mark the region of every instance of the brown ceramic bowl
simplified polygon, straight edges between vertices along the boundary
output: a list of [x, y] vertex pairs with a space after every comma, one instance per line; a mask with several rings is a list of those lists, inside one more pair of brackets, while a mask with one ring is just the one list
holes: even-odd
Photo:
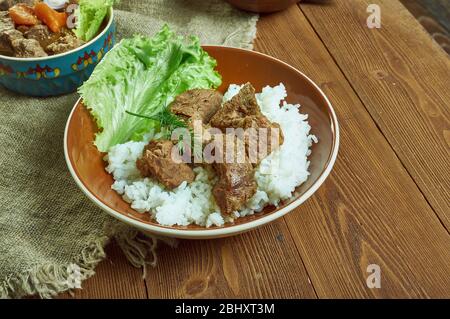
[[259, 13], [269, 13], [283, 10], [296, 3], [300, 0], [226, 0], [231, 4], [236, 7], [243, 10]]
[[288, 94], [288, 103], [301, 103], [301, 112], [309, 115], [309, 122], [312, 128], [312, 133], [318, 137], [320, 143], [312, 145], [312, 153], [309, 158], [311, 175], [306, 182], [297, 188], [292, 199], [281, 203], [279, 207], [266, 207], [262, 212], [237, 219], [234, 223], [227, 224], [223, 227], [177, 226], [168, 227], [160, 225], [150, 219], [150, 215], [136, 212], [111, 188], [114, 179], [105, 170], [104, 154], [100, 153], [93, 144], [94, 135], [98, 128], [80, 99], [76, 104], [69, 117], [66, 127], [64, 141], [65, 155], [69, 170], [79, 186], [92, 201], [112, 216], [145, 232], [172, 237], [198, 239], [230, 236], [247, 231], [277, 219], [300, 205], [316, 191], [330, 173], [337, 156], [339, 140], [338, 122], [334, 111], [328, 99], [316, 84], [301, 72], [281, 61], [263, 54], [252, 51], [234, 48], [215, 46], [205, 46], [205, 50], [218, 61], [218, 69], [224, 80], [219, 90], [224, 92], [229, 85], [249, 82], [259, 91], [266, 85], [276, 86], [283, 81]]

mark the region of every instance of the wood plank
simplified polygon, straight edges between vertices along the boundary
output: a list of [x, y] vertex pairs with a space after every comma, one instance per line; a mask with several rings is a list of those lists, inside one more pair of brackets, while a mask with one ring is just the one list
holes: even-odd
[[68, 293], [64, 293], [58, 296], [59, 298], [92, 299], [102, 298], [103, 299], [129, 299], [127, 298], [143, 299], [147, 298], [145, 282], [142, 276], [142, 270], [133, 267], [126, 259], [117, 244], [114, 241], [106, 247], [107, 258], [98, 265], [96, 269], [96, 274], [82, 283], [82, 289], [77, 289], [73, 291], [73, 296]]
[[[150, 269], [147, 279], [150, 298], [183, 297], [193, 298], [202, 297], [306, 297], [311, 298], [315, 296], [292, 240], [291, 232], [311, 274], [312, 282], [318, 285], [318, 293], [320, 297], [392, 296], [448, 296], [449, 281], [442, 275], [448, 272], [448, 243], [430, 215], [431, 211], [404, 171], [403, 167], [385, 142], [378, 143], [382, 136], [378, 133], [373, 134], [374, 146], [366, 146], [365, 134], [376, 132], [376, 128], [345, 80], [317, 40], [302, 15], [291, 10], [283, 14], [263, 17], [259, 27], [257, 48], [276, 56], [306, 71], [321, 84], [336, 106], [343, 130], [341, 154], [332, 177], [314, 198], [287, 217], [287, 225], [282, 220], [245, 235], [232, 238], [204, 242], [182, 241], [178, 249], [161, 246], [159, 250], [159, 264], [154, 270]], [[106, 260], [97, 269], [97, 275], [85, 282], [82, 290], [76, 292], [76, 297], [86, 298], [113, 297], [142, 298], [141, 271], [131, 267], [114, 244], [111, 248], [113, 267]], [[382, 270], [382, 290], [369, 290], [365, 285], [365, 266], [369, 263], [380, 263]], [[361, 188], [362, 180], [376, 179], [387, 163], [387, 173], [399, 172], [399, 180], [392, 177]], [[421, 256], [425, 247], [419, 247], [417, 264], [413, 257], [419, 239], [430, 243], [431, 252]], [[294, 27], [280, 22], [286, 18], [299, 22]], [[284, 28], [288, 35], [278, 40], [279, 28]], [[406, 212], [409, 208], [414, 214], [412, 223]], [[426, 232], [438, 228], [436, 235]], [[401, 201], [397, 212], [395, 201]], [[421, 210], [425, 217], [415, 216]], [[399, 192], [390, 198], [392, 190]], [[424, 220], [424, 231], [419, 227]], [[437, 256], [437, 260], [431, 261], [426, 260]], [[413, 243], [406, 244], [412, 237]], [[436, 254], [440, 249], [443, 255]], [[377, 189], [388, 186], [386, 190]], [[389, 212], [395, 213], [389, 218]], [[300, 280], [296, 277], [300, 271]]]
[[[264, 17], [260, 20], [256, 49], [281, 59], [303, 71], [319, 84], [333, 103], [341, 125], [341, 147], [335, 168], [330, 177], [314, 197], [286, 217], [287, 222], [302, 257], [315, 289], [319, 297], [355, 298], [360, 297], [450, 297], [450, 237], [410, 176], [401, 163], [365, 108], [300, 10], [295, 6], [286, 11]], [[378, 264], [381, 268], [381, 289], [369, 289], [366, 284], [368, 264]], [[319, 12], [326, 9], [310, 6], [310, 15], [314, 15], [314, 7]], [[358, 55], [351, 58], [358, 64]], [[343, 28], [345, 21], [334, 29]], [[352, 19], [352, 15], [348, 12], [347, 19]], [[407, 125], [402, 119], [400, 125]]]
[[338, 64], [377, 124], [448, 230], [450, 230], [450, 108], [450, 60], [446, 53], [435, 43], [418, 22], [400, 2], [389, 0], [381, 0], [376, 2], [381, 7], [381, 29], [369, 29], [366, 24], [367, 17], [366, 8], [373, 0], [350, 0], [348, 1], [334, 1], [331, 5], [317, 6], [310, 4], [300, 4], [301, 8]]
[[234, 237], [214, 240], [196, 241], [182, 240], [178, 248], [161, 247], [158, 252], [158, 264], [155, 269], [148, 271], [147, 282], [149, 298], [317, 298], [314, 291], [297, 250], [284, 220], [281, 219], [255, 231]]

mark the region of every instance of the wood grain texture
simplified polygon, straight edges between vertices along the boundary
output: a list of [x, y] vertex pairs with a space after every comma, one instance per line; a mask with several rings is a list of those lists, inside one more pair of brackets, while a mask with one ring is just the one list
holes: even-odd
[[146, 286], [142, 276], [142, 270], [133, 267], [126, 259], [117, 244], [114, 241], [105, 248], [107, 258], [98, 265], [96, 269], [96, 274], [82, 283], [82, 289], [75, 289], [72, 294], [68, 293], [61, 294], [58, 298], [68, 298], [85, 299], [98, 298], [113, 299], [126, 298], [147, 299]]
[[215, 240], [197, 241], [182, 240], [177, 249], [163, 248], [159, 250], [159, 265], [154, 269], [149, 271], [146, 279], [149, 298], [316, 298], [316, 296], [295, 245], [287, 228], [285, 221], [282, 219], [271, 224], [248, 233], [233, 237]]
[[[260, 19], [256, 49], [282, 59], [310, 76], [322, 87], [334, 106], [341, 124], [341, 147], [334, 171], [316, 195], [286, 217], [287, 224], [294, 238], [316, 291], [319, 297], [388, 297], [435, 297], [450, 296], [450, 237], [416, 185], [392, 149], [312, 28], [300, 10], [292, 8], [284, 12]], [[368, 289], [366, 282], [367, 274], [366, 269], [369, 264], [379, 264], [382, 272], [382, 289]]]
[[248, 0], [244, 1], [240, 0], [226, 0], [231, 4], [235, 6], [240, 9], [253, 12], [260, 13], [268, 13], [283, 10], [299, 1], [300, 0]]
[[[423, 136], [406, 137], [400, 132], [403, 125], [409, 134], [412, 129], [410, 121], [416, 121], [418, 131], [423, 130], [424, 118], [440, 118], [443, 109], [437, 108], [436, 117], [431, 116], [429, 110], [417, 119], [398, 118], [399, 129], [389, 128], [393, 111], [383, 110], [375, 113], [366, 103], [372, 90], [378, 91], [380, 103], [392, 99], [391, 108], [406, 106], [395, 100], [397, 92], [384, 83], [382, 88], [358, 91], [358, 86], [374, 86], [374, 81], [363, 76], [351, 79], [351, 85], [344, 76], [354, 72], [351, 64], [342, 72], [334, 60], [335, 51], [328, 51], [300, 9], [295, 6], [284, 12], [262, 16], [259, 23], [256, 50], [275, 56], [304, 72], [321, 86], [334, 106], [341, 124], [341, 148], [335, 168], [330, 177], [314, 196], [286, 217], [257, 230], [240, 236], [210, 241], [181, 241], [177, 249], [161, 245], [158, 252], [159, 262], [157, 267], [149, 270], [146, 280], [147, 294], [141, 276], [141, 271], [128, 264], [115, 245], [108, 248], [109, 259], [98, 267], [96, 276], [86, 281], [82, 290], [75, 293], [75, 297], [92, 298], [104, 297], [151, 298], [217, 298], [250, 297], [308, 298], [409, 297], [450, 297], [450, 237], [427, 200], [437, 212], [444, 194], [437, 194], [434, 201], [423, 197], [427, 192], [415, 178], [414, 171], [431, 170], [437, 168], [418, 157], [406, 165], [402, 157], [412, 146], [406, 143], [402, 154], [392, 149], [394, 137], [402, 142], [417, 140], [422, 144]], [[368, 264], [378, 264], [381, 268], [381, 289], [369, 289], [366, 284]], [[427, 101], [433, 110], [436, 101], [431, 99], [423, 87], [417, 84], [418, 92], [403, 89], [404, 99]], [[335, 1], [329, 6], [301, 6], [316, 27], [311, 15], [329, 13], [334, 5], [342, 6], [342, 1]], [[354, 53], [350, 43], [346, 43], [356, 69], [366, 62]], [[397, 62], [404, 72], [412, 68], [410, 57], [401, 55], [401, 61]], [[347, 11], [345, 21], [365, 16], [363, 12]], [[363, 44], [366, 38], [358, 29], [351, 37]], [[443, 187], [443, 180], [434, 175], [428, 178], [437, 180], [436, 188]], [[328, 28], [348, 33], [353, 32], [333, 25]], [[442, 76], [442, 72], [424, 77], [428, 80]], [[442, 88], [438, 87], [429, 88], [430, 93]], [[437, 95], [434, 99], [444, 100], [445, 96]], [[424, 55], [421, 63], [429, 63]], [[428, 190], [432, 191], [433, 183]]]
[[348, 1], [334, 1], [328, 5], [318, 6], [310, 4], [299, 4], [301, 8], [317, 33], [345, 75], [391, 145], [448, 230], [450, 230], [450, 92], [450, 60], [446, 53], [435, 43], [418, 22], [399, 1], [385, 0], [376, 1], [381, 10], [381, 29], [369, 29], [365, 23], [369, 14], [365, 11], [372, 0], [350, 0]]

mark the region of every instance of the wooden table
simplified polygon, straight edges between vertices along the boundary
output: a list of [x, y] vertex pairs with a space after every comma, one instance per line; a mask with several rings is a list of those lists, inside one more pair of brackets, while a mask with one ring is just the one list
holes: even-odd
[[[331, 176], [313, 197], [287, 216], [255, 231], [231, 238], [205, 241], [181, 241], [177, 250], [163, 245], [158, 250], [158, 266], [150, 269], [144, 282], [141, 270], [131, 267], [115, 243], [107, 247], [108, 258], [98, 266], [97, 275], [86, 281], [82, 290], [75, 291], [76, 298], [301, 298], [343, 298], [450, 297], [450, 151], [449, 107], [450, 103], [450, 59], [397, 0], [333, 0], [295, 6], [281, 13], [260, 16], [255, 49], [283, 60], [309, 75], [327, 94], [335, 108], [341, 125], [341, 146], [337, 162]], [[381, 6], [381, 29], [369, 29], [366, 24], [367, 8], [371, 2]], [[369, 289], [366, 282], [369, 264], [379, 265], [381, 272], [381, 288]]]

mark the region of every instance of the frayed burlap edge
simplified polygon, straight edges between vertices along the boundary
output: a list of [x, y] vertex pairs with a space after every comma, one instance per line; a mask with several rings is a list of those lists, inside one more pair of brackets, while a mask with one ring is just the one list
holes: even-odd
[[[115, 239], [121, 248], [127, 258], [133, 266], [143, 269], [143, 277], [145, 278], [148, 265], [155, 267], [157, 262], [156, 253], [158, 239], [166, 243], [171, 246], [176, 246], [177, 241], [173, 239], [159, 238], [149, 235], [144, 235], [137, 230], [128, 226], [114, 222], [108, 222], [105, 226], [105, 233], [97, 237], [90, 238], [80, 254], [70, 263], [66, 264], [48, 263], [36, 265], [30, 269], [19, 274], [10, 275], [0, 282], [0, 299], [20, 298], [25, 296], [36, 295], [42, 298], [51, 298], [62, 292], [70, 291], [75, 288], [85, 280], [93, 276], [95, 273], [94, 269], [106, 256], [104, 248], [111, 238]], [[74, 269], [78, 272], [77, 281], [73, 281]]]
[[0, 299], [17, 298], [30, 295], [37, 295], [42, 298], [50, 298], [62, 292], [75, 288], [77, 284], [70, 280], [73, 275], [72, 269], [76, 269], [80, 272], [77, 280], [82, 281], [94, 275], [95, 273], [94, 269], [100, 261], [104, 259], [105, 255], [104, 248], [109, 239], [106, 235], [89, 240], [87, 244], [82, 250], [81, 254], [70, 263], [64, 265], [53, 263], [38, 264], [30, 269], [21, 273], [7, 276], [0, 284]]

